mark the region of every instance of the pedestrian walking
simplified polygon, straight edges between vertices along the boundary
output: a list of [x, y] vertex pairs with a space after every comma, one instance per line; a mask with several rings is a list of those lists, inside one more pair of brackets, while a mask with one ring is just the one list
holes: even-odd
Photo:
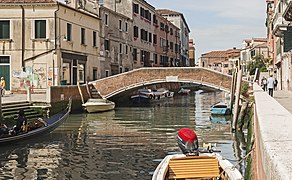
[[261, 85], [264, 91], [267, 91], [267, 80], [264, 76], [261, 81]]
[[277, 89], [277, 85], [278, 83], [277, 79], [275, 79], [274, 84], [274, 91], [278, 90]]
[[271, 74], [267, 81], [267, 85], [268, 91], [270, 96], [273, 97], [273, 93], [275, 82], [274, 78], [273, 78]]
[[6, 83], [3, 76], [2, 78], [1, 76], [0, 84], [1, 94], [0, 95], [3, 97], [5, 94], [5, 89]]

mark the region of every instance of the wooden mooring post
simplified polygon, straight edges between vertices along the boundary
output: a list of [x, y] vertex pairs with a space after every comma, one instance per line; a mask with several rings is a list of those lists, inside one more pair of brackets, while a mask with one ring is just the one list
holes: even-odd
[[239, 70], [238, 72], [236, 85], [236, 89], [235, 96], [236, 94], [234, 110], [232, 125], [232, 132], [235, 132], [237, 127], [238, 114], [239, 108], [240, 92], [241, 87], [242, 75], [242, 70]]

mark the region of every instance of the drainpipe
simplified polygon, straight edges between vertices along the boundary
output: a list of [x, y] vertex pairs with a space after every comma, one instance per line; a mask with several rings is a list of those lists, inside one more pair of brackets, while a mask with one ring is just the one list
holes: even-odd
[[25, 71], [24, 55], [25, 53], [25, 11], [23, 5], [20, 5], [20, 6], [22, 10], [22, 46], [21, 44], [22, 48], [21, 53], [22, 51], [21, 62], [22, 70]]
[[[54, 21], [55, 25], [54, 30], [55, 28], [54, 32], [55, 30], [54, 35], [55, 33], [54, 49], [55, 53], [59, 53], [57, 51], [57, 41], [60, 37], [61, 36], [57, 36], [57, 11], [58, 13], [60, 6], [59, 8], [59, 4], [57, 1], [57, 9], [54, 13]], [[53, 60], [52, 58], [53, 62], [53, 67], [52, 72], [53, 70], [52, 81], [54, 87], [55, 84], [55, 77], [54, 79], [55, 73], [55, 69], [54, 54], [53, 56]], [[58, 55], [57, 56], [58, 58]]]

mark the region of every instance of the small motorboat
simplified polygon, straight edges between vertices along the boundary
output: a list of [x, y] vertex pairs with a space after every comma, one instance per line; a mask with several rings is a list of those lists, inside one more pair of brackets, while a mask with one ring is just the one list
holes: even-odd
[[191, 90], [189, 89], [181, 88], [178, 92], [178, 94], [185, 95], [186, 95], [190, 94]]
[[86, 111], [90, 113], [101, 112], [112, 110], [115, 108], [115, 103], [106, 99], [95, 99], [92, 98], [88, 99], [86, 103], [82, 104], [82, 105], [85, 109]]
[[198, 141], [196, 133], [192, 130], [188, 128], [183, 128], [178, 131], [177, 139], [178, 137], [178, 144], [183, 153], [184, 154], [177, 154], [167, 155], [160, 163], [157, 167], [152, 177], [152, 180], [159, 180], [182, 179], [200, 179], [209, 180], [219, 179], [240, 180], [244, 179], [242, 175], [235, 166], [225, 159], [211, 147], [209, 147], [206, 149], [198, 149]]
[[211, 106], [211, 114], [214, 115], [229, 115], [231, 114], [231, 110], [226, 103], [222, 102], [218, 102]]
[[[19, 134], [13, 135], [8, 135], [0, 138], [0, 144], [3, 143], [13, 143], [13, 142], [25, 139], [39, 136], [43, 135], [47, 132], [49, 132], [55, 129], [56, 128], [64, 121], [68, 118], [71, 111], [72, 100], [70, 99], [68, 104], [66, 108], [62, 111], [52, 116], [47, 119], [39, 119], [33, 122], [31, 128], [28, 122], [28, 129], [31, 129], [26, 132], [20, 132]], [[35, 126], [35, 123], [39, 123], [44, 124], [40, 127], [32, 127]]]
[[165, 100], [167, 98], [172, 98], [174, 96], [174, 92], [172, 92], [164, 88], [160, 88], [156, 90], [146, 89], [139, 89], [137, 93], [131, 96], [130, 99], [135, 102], [157, 102], [163, 100]]

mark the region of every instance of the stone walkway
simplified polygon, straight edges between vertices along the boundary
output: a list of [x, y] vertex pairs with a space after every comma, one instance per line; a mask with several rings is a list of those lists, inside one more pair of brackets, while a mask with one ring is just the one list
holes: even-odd
[[[28, 94], [8, 94], [1, 98], [2, 102], [3, 103], [20, 102], [26, 101], [28, 100], [27, 95]], [[46, 94], [32, 94], [31, 96], [31, 100], [34, 102], [47, 102], [46, 98]]]
[[274, 91], [274, 99], [278, 101], [281, 105], [291, 113], [292, 113], [292, 92], [290, 91], [278, 90], [280, 91]]

